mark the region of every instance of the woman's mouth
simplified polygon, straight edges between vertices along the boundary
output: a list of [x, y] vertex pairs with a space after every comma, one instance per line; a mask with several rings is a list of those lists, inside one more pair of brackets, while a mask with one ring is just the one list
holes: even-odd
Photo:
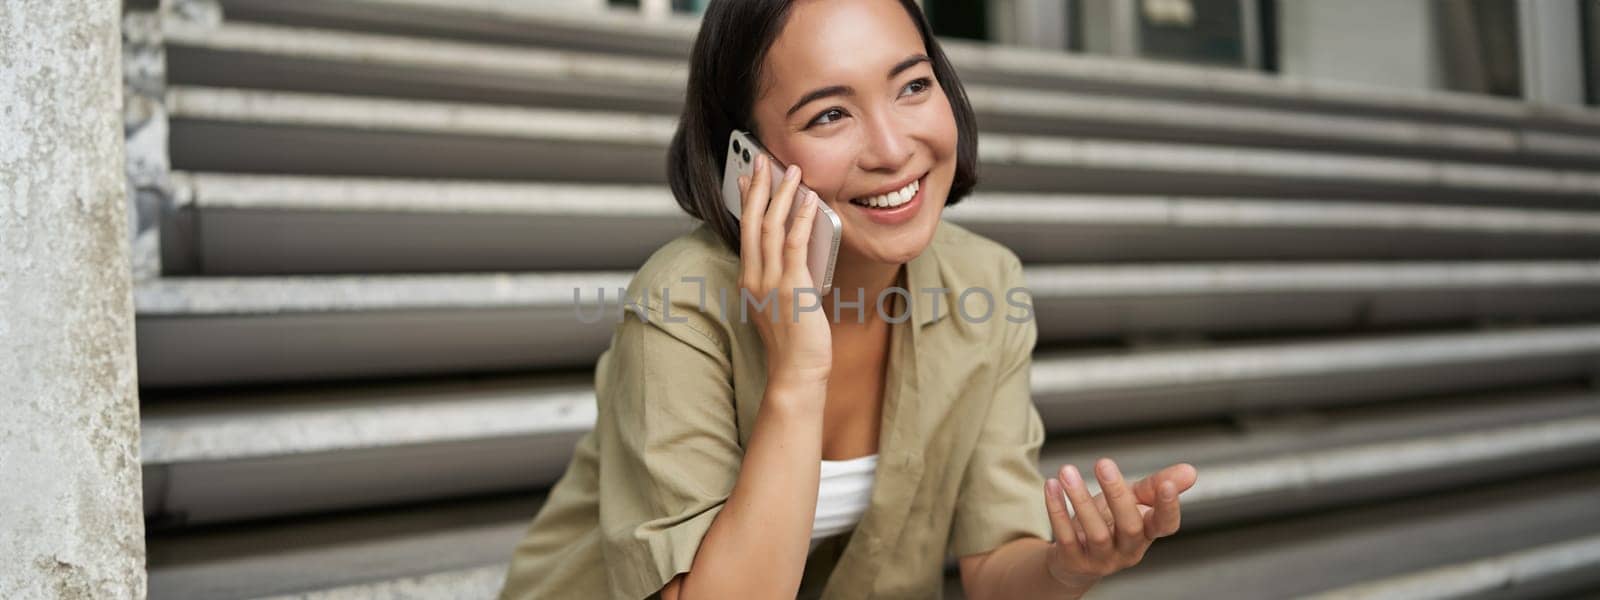
[[852, 199], [852, 203], [862, 207], [882, 209], [897, 207], [906, 203], [915, 195], [919, 188], [920, 179], [913, 181], [901, 189], [884, 194], [864, 198]]
[[871, 220], [878, 223], [889, 225], [901, 223], [909, 220], [920, 206], [925, 195], [923, 188], [926, 174], [900, 189], [879, 195], [849, 200], [849, 204], [861, 211]]

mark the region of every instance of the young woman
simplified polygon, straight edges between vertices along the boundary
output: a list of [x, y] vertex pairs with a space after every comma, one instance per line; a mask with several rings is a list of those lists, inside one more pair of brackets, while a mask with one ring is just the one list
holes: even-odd
[[[1038, 333], [1026, 297], [1007, 293], [1024, 285], [1020, 261], [1008, 248], [941, 220], [942, 209], [966, 196], [976, 183], [977, 135], [973, 113], [952, 67], [913, 0], [715, 0], [708, 6], [692, 53], [684, 112], [669, 152], [669, 178], [678, 203], [702, 224], [652, 254], [629, 285], [630, 306], [596, 368], [598, 419], [517, 548], [500, 598], [927, 598], [940, 596], [945, 557], [958, 556], [963, 587], [968, 598], [1077, 598], [1106, 575], [1138, 563], [1152, 542], [1179, 529], [1179, 495], [1196, 481], [1194, 467], [1178, 463], [1136, 483], [1124, 481], [1109, 458], [1095, 465], [1103, 494], [1091, 498], [1076, 467], [1065, 465], [1049, 480], [1037, 472], [1044, 427], [1030, 397], [1030, 357]], [[719, 199], [725, 145], [733, 128], [749, 131], [790, 171], [778, 182], [759, 164], [753, 180], [740, 179], [743, 211], [737, 222]], [[827, 203], [844, 223], [832, 294], [815, 297], [805, 257], [814, 202]], [[783, 220], [796, 202], [805, 209], [786, 235]], [[796, 193], [802, 179], [815, 194]]]

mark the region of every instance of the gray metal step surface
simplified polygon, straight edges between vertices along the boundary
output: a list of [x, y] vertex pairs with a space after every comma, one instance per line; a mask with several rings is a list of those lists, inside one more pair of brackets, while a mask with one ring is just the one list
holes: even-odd
[[[1183, 534], [1159, 541], [1139, 565], [1102, 581], [1093, 593], [1109, 598], [1227, 597], [1248, 599], [1293, 597], [1574, 540], [1585, 540], [1600, 533], [1600, 470], [1588, 469], [1550, 476], [1501, 480], [1463, 490], [1348, 508], [1227, 529]], [[1593, 589], [1599, 570], [1582, 568], [1576, 573], [1551, 570], [1517, 583], [1516, 587], [1544, 585], [1566, 591]]]
[[1396, 576], [1305, 596], [1303, 600], [1418, 600], [1484, 598], [1536, 598], [1569, 593], [1574, 589], [1600, 584], [1600, 534], [1551, 543], [1490, 557], [1427, 569], [1420, 572]]
[[219, 0], [225, 20], [334, 28], [354, 31], [425, 36], [459, 40], [612, 52], [638, 56], [687, 55], [688, 43], [698, 28], [698, 20], [682, 18], [651, 20], [639, 18], [638, 13], [621, 10], [594, 11], [541, 7], [516, 0], [360, 0], [352, 2], [326, 2], [314, 0]]
[[[134, 287], [141, 384], [146, 387], [586, 367], [603, 351], [619, 318], [631, 272], [603, 272], [406, 275], [157, 278]], [[1268, 264], [1151, 264], [1120, 266], [1030, 266], [1024, 271], [1042, 346], [1070, 342], [1206, 335], [1311, 332], [1503, 322], [1564, 322], [1595, 317], [1600, 310], [1600, 263], [1589, 261], [1520, 262]], [[1008, 289], [958, 295], [943, 309], [971, 321], [1026, 316]]]
[[[437, 177], [657, 183], [665, 181], [665, 149], [674, 128], [674, 119], [660, 115], [552, 109], [215, 88], [177, 87], [168, 90], [166, 104], [171, 113], [171, 162], [177, 170], [326, 175]], [[1183, 188], [1198, 194], [1285, 195], [1335, 195], [1392, 200], [1422, 197], [1434, 201], [1593, 207], [1593, 197], [1600, 192], [1600, 174], [1583, 171], [1391, 157], [1374, 158], [1338, 153], [984, 133], [979, 150], [989, 190], [1160, 193]]]
[[[1600, 585], [1590, 573], [1600, 565], [1600, 535], [1547, 544], [1496, 556], [1428, 569], [1304, 596], [1304, 600], [1461, 600], [1559, 597], [1573, 599], [1591, 599], [1595, 594], [1580, 591], [1592, 584]], [[270, 600], [336, 600], [378, 598], [437, 599], [494, 598], [503, 584], [507, 567], [501, 563], [408, 577], [353, 584], [301, 593], [269, 596]], [[955, 600], [965, 598], [958, 573], [948, 573], [943, 597]]]
[[457, 600], [472, 598], [494, 599], [504, 584], [508, 566], [496, 564], [429, 573], [425, 575], [351, 584], [332, 588], [289, 594], [276, 594], [259, 600], [369, 600], [375, 598], [418, 600], [430, 599]]
[[596, 411], [592, 376], [572, 374], [394, 382], [160, 395], [144, 394], [141, 436], [145, 512], [152, 530], [490, 493], [550, 484], [562, 474], [576, 441], [593, 427]]
[[[1234, 415], [1227, 423], [1160, 425], [1113, 433], [1085, 433], [1049, 442], [1041, 453], [1041, 473], [1052, 477], [1063, 464], [1075, 464], [1082, 473], [1091, 473], [1098, 457], [1112, 457], [1128, 479], [1136, 480], [1178, 461], [1192, 463], [1202, 473], [1201, 483], [1185, 494], [1185, 528], [1195, 531], [1324, 508], [1394, 498], [1426, 491], [1475, 487], [1491, 480], [1600, 465], [1600, 393], [1591, 387], [1552, 387], [1540, 389], [1439, 396], [1409, 400]], [[1099, 485], [1090, 475], [1089, 488], [1099, 494]]]
[[1223, 344], [1197, 348], [1156, 349], [1118, 353], [1078, 351], [1035, 352], [1032, 382], [1035, 400], [1046, 422], [1067, 424], [1059, 428], [1079, 432], [1096, 430], [1111, 424], [1157, 423], [1165, 420], [1296, 406], [1354, 403], [1402, 397], [1502, 389], [1559, 381], [1593, 381], [1600, 352], [1600, 326], [1502, 328], [1487, 331], [1365, 336], [1329, 336], [1285, 342]]
[[390, 97], [667, 113], [679, 111], [687, 69], [682, 61], [401, 36], [229, 22], [214, 26], [168, 18], [161, 21], [167, 56], [169, 84], [268, 89]]
[[[1471, 489], [1427, 494], [1378, 505], [1358, 505], [1226, 529], [1187, 531], [1158, 541], [1141, 564], [1102, 581], [1092, 593], [1106, 597], [1170, 598], [1181, 597], [1280, 598], [1323, 592], [1521, 552], [1547, 551], [1561, 544], [1583, 548], [1600, 530], [1600, 468], [1562, 474], [1498, 480]], [[394, 588], [416, 590], [421, 598], [478, 598], [477, 591], [497, 584], [496, 570], [501, 568], [538, 507], [531, 499], [502, 497], [351, 514], [279, 524], [205, 529], [150, 539], [150, 598], [253, 598], [286, 594], [296, 597], [370, 597], [363, 593]], [[1595, 569], [1548, 568], [1530, 571], [1514, 580], [1514, 589], [1538, 589], [1545, 593], [1593, 589]], [[959, 579], [947, 563], [948, 592], [959, 592]]]
[[[584, 374], [563, 376], [476, 378], [447, 381], [321, 386], [282, 390], [148, 395], [144, 402], [141, 456], [145, 466], [145, 509], [154, 527], [176, 527], [548, 486], [564, 470], [575, 441], [593, 426], [595, 401]], [[1341, 407], [1348, 399], [1314, 399], [1266, 407], [1294, 411], [1291, 417], [1251, 416], [1263, 407], [1175, 411], [1157, 407], [1101, 426], [1141, 423], [1163, 426], [1173, 419], [1232, 416], [1250, 424], [1244, 429], [1213, 424], [1181, 425], [1130, 434], [1081, 434], [1048, 443], [1040, 469], [1048, 472], [1069, 461], [1087, 469], [1096, 454], [1118, 457], [1129, 474], [1155, 470], [1180, 455], [1210, 472], [1206, 485], [1195, 489], [1200, 510], [1189, 522], [1202, 525], [1475, 480], [1496, 473], [1523, 472], [1600, 462], [1600, 406], [1593, 391], [1564, 389], [1537, 393], [1498, 393]], [[1081, 419], [1066, 411], [1045, 412], [1046, 426], [1055, 431], [1082, 429]], [[1071, 369], [1072, 360], [1036, 362], [1036, 371]], [[1044, 405], [1049, 390], [1036, 384], [1036, 398]]]
[[[406, 588], [405, 582], [411, 578], [495, 566], [502, 568], [542, 502], [541, 495], [518, 494], [485, 497], [440, 504], [419, 504], [282, 521], [154, 533], [147, 538], [148, 596], [151, 600], [204, 598], [222, 600], [317, 593], [331, 588], [383, 581]], [[472, 595], [474, 588], [463, 590], [451, 586], [448, 594], [434, 598], [493, 597]]]
[[[242, 175], [211, 173], [175, 173], [171, 179], [183, 202], [178, 209], [194, 213], [194, 274], [239, 274], [437, 272], [500, 270], [634, 269], [663, 244], [695, 226], [662, 186]], [[1591, 226], [1600, 234], [1599, 213]], [[1596, 256], [1600, 256], [1600, 235], [1596, 236]]]
[[574, 289], [625, 289], [631, 274], [623, 272], [569, 274], [429, 275], [425, 276], [157, 279], [136, 286], [146, 314], [136, 324], [136, 343], [142, 351], [141, 385], [147, 388], [170, 386], [493, 371], [589, 367], [607, 345], [613, 323], [602, 319], [587, 323], [577, 317]]
[[[1025, 273], [1039, 322], [1040, 339], [1047, 342], [1149, 336], [1385, 330], [1407, 327], [1500, 320], [1565, 320], [1585, 318], [1600, 311], [1600, 263], [1537, 263], [1480, 261], [1464, 263], [1395, 262], [1371, 263], [1245, 263], [1225, 264], [1147, 263], [1134, 265], [1030, 266]], [[981, 295], [969, 296], [957, 312], [970, 320], [982, 320], [986, 305]]]
[[[171, 176], [182, 210], [193, 214], [193, 274], [238, 275], [632, 268], [657, 248], [695, 225], [663, 186], [537, 183], [398, 178], [320, 177], [179, 172]], [[1324, 259], [1567, 258], [1600, 257], [1600, 212], [1473, 206], [1352, 202], [1327, 199], [1269, 199], [978, 192], [962, 204], [946, 209], [945, 218], [1009, 246], [1027, 263], [1245, 259]], [[166, 264], [168, 274], [186, 274], [178, 265]]]
[[[308, 29], [229, 23], [213, 27], [168, 18], [163, 24], [170, 85], [243, 88], [416, 99], [674, 114], [680, 111], [687, 66], [679, 61]], [[1019, 88], [973, 85], [965, 89], [986, 131], [1266, 146], [1400, 155], [1449, 157], [1548, 166], [1555, 164], [1600, 166], [1600, 138], [1517, 129], [1337, 115]]]
[[[1256, 106], [1494, 125], [1517, 124], [1555, 133], [1600, 133], [1600, 114], [1580, 107], [1538, 106], [1476, 94], [1411, 91], [1319, 81], [1298, 81], [1250, 71], [1124, 60], [947, 39], [940, 41], [965, 82], [1033, 88], [1082, 91], [1168, 99], [1242, 103]], [[506, 44], [679, 60], [686, 58], [699, 24], [696, 18], [640, 19], [635, 15], [549, 10], [505, 0], [221, 0], [226, 21], [248, 22]]]

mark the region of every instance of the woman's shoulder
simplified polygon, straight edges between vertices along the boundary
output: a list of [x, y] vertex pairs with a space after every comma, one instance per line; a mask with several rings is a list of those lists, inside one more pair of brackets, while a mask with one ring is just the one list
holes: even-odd
[[686, 287], [697, 293], [702, 282], [706, 288], [714, 289], [719, 284], [737, 285], [738, 256], [725, 247], [707, 225], [699, 222], [695, 227], [668, 241], [652, 253], [636, 271], [630, 283], [630, 291], [659, 291], [663, 289], [676, 290]]
[[930, 249], [937, 255], [946, 288], [964, 288], [996, 284], [1021, 274], [1021, 260], [1013, 250], [1001, 243], [948, 220], [941, 220], [930, 243]]
[[738, 298], [738, 257], [702, 222], [692, 229], [668, 241], [650, 255], [634, 273], [622, 299], [624, 314], [638, 315], [638, 322], [649, 323], [672, 333], [696, 332], [683, 339], [697, 344], [702, 340], [711, 342], [719, 353], [727, 354], [734, 335], [725, 319], [717, 318], [720, 290], [728, 290], [729, 297]]

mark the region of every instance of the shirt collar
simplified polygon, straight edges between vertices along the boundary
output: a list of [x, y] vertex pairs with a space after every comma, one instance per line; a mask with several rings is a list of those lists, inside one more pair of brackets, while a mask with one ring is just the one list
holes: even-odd
[[[916, 323], [920, 326], [942, 319], [952, 311], [954, 307], [951, 300], [954, 296], [950, 290], [938, 291], [945, 287], [939, 259], [937, 252], [938, 242], [945, 226], [942, 219], [925, 250], [909, 261], [906, 266], [907, 280], [906, 288], [912, 299], [912, 315]], [[936, 291], [923, 291], [929, 288]]]

